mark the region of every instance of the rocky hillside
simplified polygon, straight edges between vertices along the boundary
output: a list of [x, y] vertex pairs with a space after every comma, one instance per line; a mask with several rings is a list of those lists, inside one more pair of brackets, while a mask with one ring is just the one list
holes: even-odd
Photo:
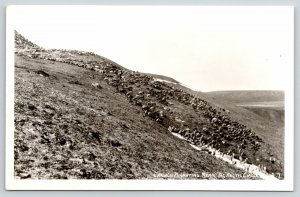
[[[219, 107], [205, 98], [197, 96], [185, 88], [177, 84], [156, 80], [153, 76], [131, 71], [101, 56], [88, 52], [48, 49], [43, 49], [29, 41], [16, 32], [15, 72], [15, 178], [53, 179], [150, 179], [163, 177], [168, 178], [226, 179], [257, 178], [242, 170], [215, 157], [213, 152], [205, 148], [210, 147], [241, 161], [259, 166], [268, 173], [280, 174], [283, 178], [283, 167], [282, 160], [274, 151], [275, 147], [256, 131], [233, 118], [224, 106]], [[195, 150], [190, 144], [201, 147], [203, 151]], [[179, 135], [186, 140], [181, 140], [173, 135]], [[188, 175], [188, 177], [174, 175]]]

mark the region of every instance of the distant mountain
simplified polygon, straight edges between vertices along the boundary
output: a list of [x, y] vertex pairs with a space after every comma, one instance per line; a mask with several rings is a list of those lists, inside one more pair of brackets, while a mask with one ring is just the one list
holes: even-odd
[[[16, 32], [15, 73], [15, 147], [15, 178], [50, 179], [158, 179], [157, 175], [176, 174], [197, 174], [193, 179], [248, 179], [244, 174], [251, 174], [234, 165], [215, 157], [216, 151], [230, 155], [237, 160], [256, 165], [265, 166], [266, 173], [280, 173], [283, 179], [283, 131], [277, 125], [248, 110], [215, 98], [203, 92], [196, 92], [184, 86], [174, 79], [164, 76], [152, 74], [146, 74], [129, 70], [106, 58], [93, 53], [74, 50], [44, 49], [26, 39]], [[204, 175], [217, 173], [235, 175], [231, 177], [208, 177]], [[194, 146], [202, 147], [202, 151], [196, 150]], [[175, 179], [184, 179], [184, 177], [175, 177]], [[253, 179], [262, 178], [252, 176]]]
[[250, 91], [221, 91], [207, 92], [208, 95], [212, 97], [225, 100], [232, 103], [248, 103], [252, 102], [277, 101], [284, 101], [284, 92], [282, 91], [254, 90]]

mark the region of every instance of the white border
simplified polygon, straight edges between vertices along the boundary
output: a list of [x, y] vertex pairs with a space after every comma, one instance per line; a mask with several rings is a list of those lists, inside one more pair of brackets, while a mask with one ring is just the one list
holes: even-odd
[[[6, 107], [6, 136], [5, 175], [6, 181], [5, 185], [7, 190], [210, 190], [263, 191], [293, 191], [294, 187], [294, 178], [293, 174], [294, 170], [294, 57], [287, 66], [291, 74], [287, 80], [289, 85], [285, 90], [285, 179], [276, 181], [258, 180], [20, 180], [14, 179], [14, 26], [13, 13], [15, 6], [7, 6], [6, 21]], [[292, 19], [294, 24], [294, 6], [280, 6], [290, 10]], [[294, 30], [291, 35], [294, 39]], [[220, 7], [218, 6], [205, 6], [208, 7]], [[225, 6], [229, 8], [234, 6]], [[264, 6], [268, 8], [273, 6]], [[170, 6], [162, 6], [166, 8]], [[126, 5], [126, 8], [131, 7]]]

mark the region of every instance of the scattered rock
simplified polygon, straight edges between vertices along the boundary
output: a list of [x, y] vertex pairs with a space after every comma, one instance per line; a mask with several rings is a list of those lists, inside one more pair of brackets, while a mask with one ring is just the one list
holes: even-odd
[[56, 174], [53, 176], [55, 179], [68, 179], [66, 175]]
[[55, 111], [55, 108], [53, 107], [49, 104], [45, 104], [45, 108], [48, 109]]
[[40, 137], [42, 138], [41, 141], [42, 144], [49, 143], [50, 143], [52, 142], [48, 139], [49, 138], [43, 135]]
[[19, 175], [21, 179], [26, 179], [31, 178], [31, 175], [27, 173], [22, 173]]
[[44, 121], [45, 126], [46, 125], [50, 125], [53, 124], [51, 120], [48, 120]]
[[71, 144], [69, 147], [70, 150], [74, 150], [75, 146], [74, 148], [74, 145]]
[[43, 125], [39, 122], [41, 121], [34, 121], [32, 124], [32, 126], [41, 126]]
[[66, 124], [61, 124], [63, 125], [59, 125], [59, 128], [63, 130], [64, 130], [68, 129], [68, 125]]
[[96, 156], [92, 153], [90, 153], [88, 158], [90, 161], [94, 161], [96, 158]]
[[59, 144], [61, 145], [65, 145], [67, 141], [66, 139], [62, 138], [59, 140]]
[[100, 112], [101, 117], [102, 116], [108, 116], [108, 112], [106, 112], [102, 110]]
[[73, 81], [68, 82], [71, 84], [82, 85], [84, 85], [82, 83], [77, 80]]
[[110, 140], [110, 144], [114, 147], [119, 147], [123, 145], [118, 141], [119, 140], [114, 139], [112, 140]]
[[98, 83], [92, 83], [92, 86], [99, 89], [103, 89], [103, 87]]
[[35, 73], [45, 77], [49, 77], [50, 75], [44, 71], [40, 70], [36, 71], [35, 72]]
[[26, 145], [21, 145], [20, 148], [21, 151], [24, 152], [29, 150], [29, 147], [25, 146]]
[[38, 109], [32, 104], [28, 104], [28, 108], [29, 110], [33, 110]]
[[78, 119], [75, 120], [77, 124], [82, 124], [82, 121]]
[[92, 131], [91, 133], [92, 137], [93, 137], [99, 141], [100, 141], [102, 136], [101, 135], [99, 132]]
[[63, 165], [59, 167], [59, 170], [67, 170], [71, 168], [67, 165]]
[[45, 109], [42, 111], [51, 116], [52, 116], [56, 115], [55, 114], [53, 110], [49, 109]]
[[120, 126], [124, 129], [129, 129], [129, 127], [126, 123], [122, 123]]
[[24, 119], [22, 119], [18, 121], [15, 120], [15, 123], [18, 125], [23, 126], [25, 124], [26, 120]]

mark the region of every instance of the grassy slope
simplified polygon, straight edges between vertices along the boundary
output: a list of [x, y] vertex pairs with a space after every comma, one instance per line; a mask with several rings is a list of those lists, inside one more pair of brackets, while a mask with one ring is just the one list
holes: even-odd
[[[207, 154], [196, 151], [187, 144], [171, 135], [165, 128], [146, 117], [143, 117], [141, 109], [132, 105], [121, 95], [103, 81], [100, 75], [89, 70], [63, 63], [49, 61], [16, 56], [15, 73], [15, 176], [22, 178], [92, 178], [96, 179], [109, 178], [133, 178], [137, 179], [152, 178], [157, 173], [193, 173], [201, 175], [201, 173], [220, 173], [242, 174], [243, 172]], [[91, 84], [95, 82], [101, 83], [102, 89], [95, 88]], [[46, 72], [50, 76], [43, 75], [40, 70]]]

